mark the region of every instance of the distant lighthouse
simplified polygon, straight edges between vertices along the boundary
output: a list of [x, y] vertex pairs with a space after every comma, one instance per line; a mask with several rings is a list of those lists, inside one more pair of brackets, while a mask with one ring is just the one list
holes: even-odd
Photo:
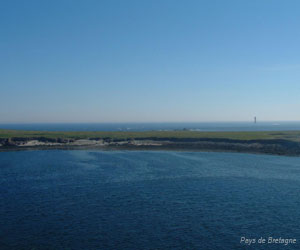
[[254, 120], [255, 125], [257, 121], [256, 116], [255, 115]]

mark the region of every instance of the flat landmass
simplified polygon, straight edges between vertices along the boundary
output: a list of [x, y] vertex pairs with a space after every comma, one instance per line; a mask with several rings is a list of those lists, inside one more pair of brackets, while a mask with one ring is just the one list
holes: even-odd
[[99, 131], [93, 132], [64, 132], [8, 130], [0, 129], [0, 151], [34, 149], [84, 149], [88, 148], [111, 149], [129, 149], [152, 150], [181, 150], [204, 151], [221, 151], [253, 153], [259, 153], [296, 156], [300, 156], [300, 131], [287, 131], [231, 132], [204, 132], [184, 130], [172, 131], [154, 131], [132, 132], [120, 132], [122, 131], [108, 132]]

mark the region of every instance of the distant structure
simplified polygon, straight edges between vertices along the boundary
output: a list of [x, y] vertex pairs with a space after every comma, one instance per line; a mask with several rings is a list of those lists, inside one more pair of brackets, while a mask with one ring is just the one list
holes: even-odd
[[257, 122], [256, 115], [254, 118], [254, 122], [256, 125]]

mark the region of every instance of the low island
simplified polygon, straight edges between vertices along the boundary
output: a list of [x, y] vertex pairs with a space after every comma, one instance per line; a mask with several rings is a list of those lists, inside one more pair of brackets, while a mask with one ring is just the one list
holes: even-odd
[[132, 132], [120, 132], [122, 131], [108, 132], [99, 131], [93, 132], [66, 132], [34, 131], [7, 130], [0, 129], [0, 151], [22, 150], [35, 149], [101, 149], [121, 149], [160, 150], [179, 150], [202, 151], [215, 151], [274, 154], [279, 155], [300, 156], [300, 131], [277, 131], [241, 132], [204, 132], [184, 130], [172, 131], [154, 131]]

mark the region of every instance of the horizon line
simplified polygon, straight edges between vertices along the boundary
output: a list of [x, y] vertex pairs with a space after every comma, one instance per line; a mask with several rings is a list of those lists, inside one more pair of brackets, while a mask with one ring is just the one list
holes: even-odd
[[[158, 123], [156, 124], [163, 123], [252, 123], [254, 124], [253, 120], [242, 120], [244, 121], [238, 120], [234, 120], [232, 121], [95, 121], [87, 122], [89, 121], [80, 122], [74, 121], [70, 122], [70, 121], [63, 122], [59, 121], [49, 122], [0, 122], [0, 124], [153, 124]], [[300, 122], [300, 120], [258, 120], [256, 124], [269, 122], [277, 122], [275, 123], [282, 122]]]

